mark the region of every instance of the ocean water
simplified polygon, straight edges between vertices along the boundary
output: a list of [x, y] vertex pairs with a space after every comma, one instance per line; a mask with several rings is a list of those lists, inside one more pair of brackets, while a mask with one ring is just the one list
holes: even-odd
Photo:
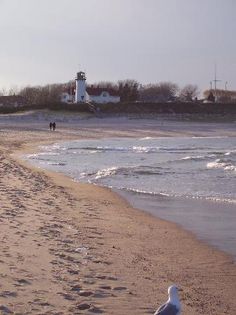
[[198, 238], [206, 241], [210, 244], [236, 257], [236, 137], [167, 137], [163, 138], [114, 138], [74, 141], [59, 143], [49, 146], [41, 146], [39, 153], [26, 156], [30, 161], [40, 167], [64, 173], [81, 182], [87, 182], [112, 188], [130, 201], [133, 206], [150, 212], [160, 218], [175, 222], [194, 233]]

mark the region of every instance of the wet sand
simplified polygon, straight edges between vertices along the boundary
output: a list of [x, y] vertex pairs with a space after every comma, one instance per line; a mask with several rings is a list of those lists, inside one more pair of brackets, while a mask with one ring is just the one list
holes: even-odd
[[[181, 229], [175, 225], [133, 208], [124, 200], [110, 190], [91, 185], [76, 183], [62, 175], [37, 169], [19, 160], [18, 154], [24, 150], [35, 150], [38, 144], [88, 137], [129, 136], [167, 135], [176, 134], [176, 128], [179, 134], [196, 134], [197, 130], [170, 124], [163, 129], [157, 124], [154, 128], [147, 123], [122, 127], [112, 122], [96, 121], [84, 121], [75, 126], [65, 124], [54, 133], [47, 130], [45, 124], [40, 121], [36, 124], [23, 121], [10, 130], [10, 125], [4, 123], [0, 124], [0, 160], [1, 232], [0, 270], [1, 274], [0, 291], [0, 312], [18, 314], [92, 314], [96, 313], [113, 314], [152, 314], [159, 305], [166, 300], [167, 287], [174, 282], [184, 290], [180, 294], [183, 307], [183, 314], [195, 315], [200, 314], [235, 314], [236, 268], [232, 258], [216, 250], [197, 240], [192, 234]], [[204, 133], [215, 134], [231, 134], [233, 127], [218, 129], [214, 126]], [[200, 127], [199, 135], [203, 133]]]
[[129, 201], [132, 206], [146, 211], [159, 218], [176, 223], [181, 227], [191, 232], [199, 239], [214, 247], [227, 253], [232, 256], [236, 263], [236, 234], [235, 230], [236, 218], [236, 203], [221, 202], [217, 202], [201, 199], [195, 199], [176, 197], [171, 197], [163, 195], [150, 196], [142, 195], [130, 192], [120, 191], [116, 192]]

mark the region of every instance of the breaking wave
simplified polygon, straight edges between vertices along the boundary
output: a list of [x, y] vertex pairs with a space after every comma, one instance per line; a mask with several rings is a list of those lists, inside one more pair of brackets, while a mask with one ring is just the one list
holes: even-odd
[[207, 168], [210, 169], [222, 169], [226, 171], [236, 171], [236, 166], [232, 164], [233, 163], [229, 160], [217, 159], [215, 161], [207, 163]]

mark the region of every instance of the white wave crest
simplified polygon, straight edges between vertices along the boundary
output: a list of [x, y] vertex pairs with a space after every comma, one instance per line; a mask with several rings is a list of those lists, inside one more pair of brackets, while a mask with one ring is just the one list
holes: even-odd
[[145, 153], [156, 152], [160, 149], [157, 147], [151, 147], [137, 146], [133, 146], [133, 151], [135, 151], [137, 153]]
[[218, 159], [212, 162], [207, 163], [207, 168], [210, 169], [223, 169], [227, 171], [236, 171], [236, 166], [229, 162], [223, 161], [220, 159]]
[[232, 151], [227, 152], [223, 155], [228, 156], [235, 155], [236, 154], [236, 150], [232, 150]]
[[207, 158], [204, 156], [198, 155], [200, 156], [187, 156], [180, 159], [182, 160], [197, 160]]
[[148, 136], [146, 137], [145, 137], [138, 139], [142, 141], [145, 140], [156, 139], [154, 137], [150, 137]]
[[95, 179], [98, 179], [114, 175], [115, 174], [116, 174], [118, 167], [110, 167], [110, 168], [99, 170], [95, 175]]
[[158, 196], [162, 196], [167, 197], [171, 196], [171, 195], [167, 193], [161, 192], [148, 191], [139, 189], [131, 188], [124, 187], [120, 187], [119, 189], [134, 193], [139, 194], [149, 195]]

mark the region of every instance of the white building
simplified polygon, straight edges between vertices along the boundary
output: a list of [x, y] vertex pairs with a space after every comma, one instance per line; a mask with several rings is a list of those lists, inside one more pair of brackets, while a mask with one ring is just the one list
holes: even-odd
[[117, 92], [113, 89], [109, 88], [95, 87], [91, 86], [91, 87], [86, 88], [86, 99], [87, 101], [101, 104], [104, 103], [119, 103], [120, 101], [120, 97]]
[[75, 101], [75, 87], [69, 87], [71, 88], [67, 88], [62, 92], [61, 97], [61, 102], [63, 103], [67, 103], [67, 104], [76, 102]]
[[119, 96], [117, 91], [111, 88], [93, 87], [94, 86], [88, 87], [86, 87], [86, 77], [84, 72], [78, 72], [75, 81], [75, 86], [73, 86], [63, 92], [61, 96], [61, 101], [64, 103], [78, 103], [91, 102], [100, 104], [105, 103], [116, 103], [120, 102], [120, 96]]

